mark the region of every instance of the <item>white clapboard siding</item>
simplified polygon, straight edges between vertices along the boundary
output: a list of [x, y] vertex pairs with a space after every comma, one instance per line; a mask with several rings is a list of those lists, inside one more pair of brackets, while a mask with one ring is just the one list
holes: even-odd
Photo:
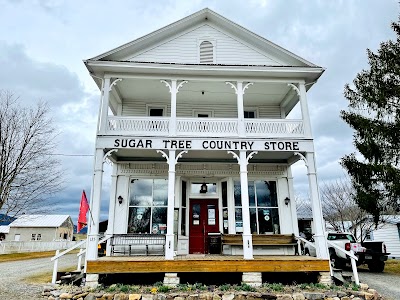
[[[189, 102], [191, 101], [178, 100], [177, 109], [177, 117], [193, 117], [193, 111], [213, 111], [213, 118], [237, 118], [237, 109], [236, 105], [215, 103], [211, 107], [209, 103], [205, 104]], [[153, 107], [163, 107], [167, 106], [167, 111], [165, 117], [170, 116], [170, 104], [165, 102], [157, 101], [129, 100], [125, 99], [124, 102], [122, 112], [122, 116], [148, 116], [146, 105], [149, 105]], [[279, 106], [274, 106], [271, 105], [267, 106], [258, 106], [259, 118], [272, 119], [280, 119], [280, 110]]]
[[122, 116], [146, 116], [148, 115], [147, 110], [147, 106], [150, 106], [156, 108], [158, 107], [163, 108], [167, 107], [167, 111], [163, 113], [165, 117], [170, 116], [170, 103], [165, 102], [161, 101], [148, 101], [140, 100], [124, 99], [124, 100], [122, 108]]
[[208, 25], [204, 25], [189, 32], [137, 55], [133, 56], [126, 60], [132, 61], [153, 62], [180, 63], [191, 63], [196, 64], [200, 62], [199, 57], [199, 42], [203, 41], [212, 40], [215, 45], [215, 52], [214, 54], [216, 58], [215, 63], [220, 64], [255, 65], [283, 65], [271, 56], [264, 55], [260, 52], [235, 39]]
[[400, 258], [400, 241], [399, 232], [397, 226], [398, 225], [391, 224], [387, 224], [381, 228], [378, 229], [373, 231], [373, 240], [378, 241], [384, 241], [387, 248], [387, 252], [391, 253], [389, 257], [393, 257]]

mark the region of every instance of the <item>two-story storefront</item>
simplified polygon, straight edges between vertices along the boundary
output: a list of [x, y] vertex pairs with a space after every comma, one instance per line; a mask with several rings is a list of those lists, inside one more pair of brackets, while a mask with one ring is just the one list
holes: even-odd
[[[90, 204], [93, 220], [89, 228], [86, 272], [89, 280], [96, 280], [96, 274], [106, 273], [153, 272], [177, 273], [182, 272], [264, 272], [329, 271], [328, 255], [323, 234], [323, 223], [317, 185], [314, 149], [306, 96], [308, 91], [323, 73], [323, 69], [253, 33], [208, 9], [204, 9], [179, 21], [115, 49], [85, 61], [85, 65], [102, 92], [97, 133], [93, 186]], [[318, 259], [296, 257], [296, 240], [284, 240], [298, 235], [296, 206], [290, 166], [299, 160], [305, 160], [315, 225], [315, 237]], [[109, 159], [113, 164], [107, 233], [107, 257], [97, 258], [98, 229], [102, 183], [103, 163]], [[161, 253], [155, 266], [140, 253], [141, 245], [146, 247], [145, 254], [152, 255], [159, 249]], [[286, 118], [296, 105], [300, 107], [301, 119]], [[178, 263], [190, 258], [190, 269]], [[163, 241], [152, 244], [152, 238], [161, 236]], [[279, 258], [275, 265], [270, 255]], [[235, 257], [235, 267], [228, 267]], [[127, 246], [129, 259], [125, 259]]]

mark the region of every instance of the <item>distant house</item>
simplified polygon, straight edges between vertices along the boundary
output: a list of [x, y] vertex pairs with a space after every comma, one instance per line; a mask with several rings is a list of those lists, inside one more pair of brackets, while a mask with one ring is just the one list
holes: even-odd
[[384, 241], [387, 249], [387, 252], [391, 253], [390, 257], [396, 258], [400, 258], [400, 215], [387, 215], [383, 217], [384, 223], [378, 225], [377, 229], [372, 229], [367, 236], [366, 240], [377, 241]]
[[9, 225], [9, 231], [6, 237], [6, 241], [57, 241], [62, 240], [71, 241], [73, 236], [73, 223], [71, 217], [68, 215], [22, 215]]
[[7, 225], [0, 225], [0, 241], [5, 240], [6, 235], [9, 233], [9, 226]]

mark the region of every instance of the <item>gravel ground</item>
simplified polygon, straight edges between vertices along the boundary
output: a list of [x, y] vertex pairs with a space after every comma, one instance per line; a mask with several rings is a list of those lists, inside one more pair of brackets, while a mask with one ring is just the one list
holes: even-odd
[[[366, 270], [359, 270], [359, 276], [360, 282], [368, 284], [370, 288], [374, 289], [387, 300], [400, 300], [400, 276], [388, 274], [383, 272], [384, 273], [373, 273]], [[345, 271], [344, 274], [352, 275], [352, 271]]]
[[[43, 285], [36, 285], [28, 284], [23, 280], [30, 276], [48, 272], [52, 272], [54, 263], [50, 262], [50, 258], [44, 258], [0, 263], [0, 299], [3, 300], [19, 300], [42, 299], [41, 294], [43, 289]], [[59, 261], [59, 269], [69, 267], [76, 267], [77, 262], [77, 258], [76, 254], [69, 254], [62, 257]]]

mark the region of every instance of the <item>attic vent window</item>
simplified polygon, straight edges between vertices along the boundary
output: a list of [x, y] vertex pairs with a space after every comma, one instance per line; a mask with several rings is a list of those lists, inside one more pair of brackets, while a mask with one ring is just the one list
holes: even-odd
[[203, 64], [210, 64], [214, 63], [214, 48], [212, 43], [208, 41], [202, 41], [200, 45], [200, 63]]

